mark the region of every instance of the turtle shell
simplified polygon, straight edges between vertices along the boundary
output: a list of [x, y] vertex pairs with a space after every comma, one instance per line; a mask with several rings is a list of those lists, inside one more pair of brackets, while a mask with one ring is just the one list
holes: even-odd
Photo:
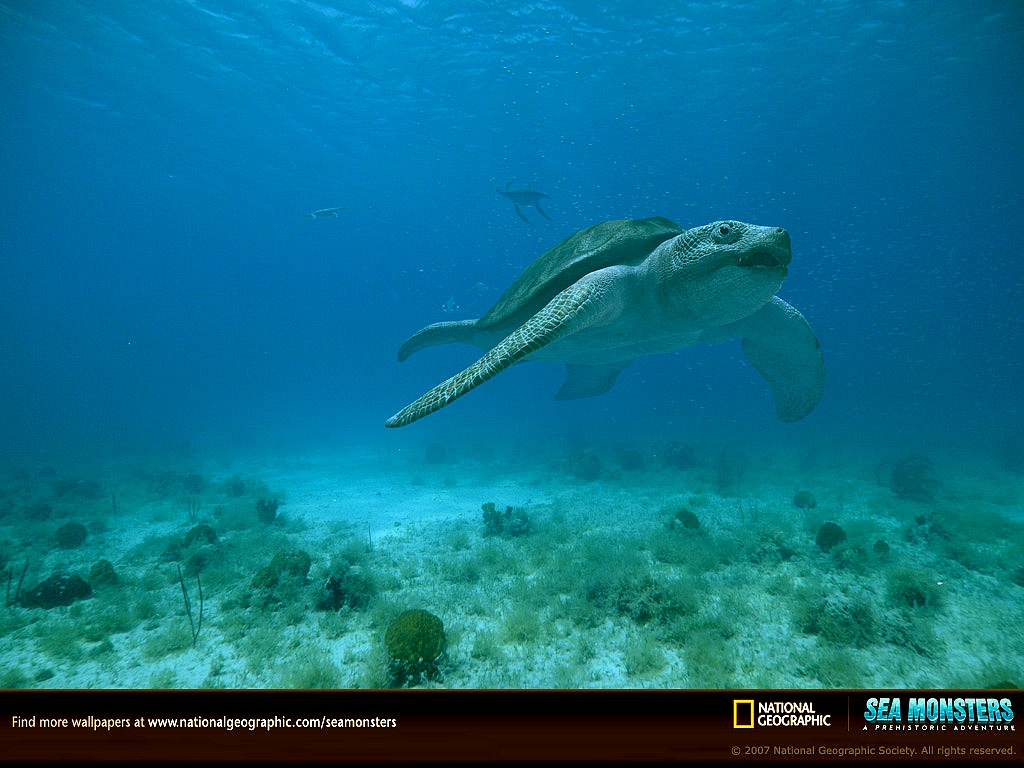
[[519, 326], [545, 306], [554, 296], [587, 274], [614, 265], [635, 265], [640, 263], [661, 243], [686, 231], [662, 216], [644, 219], [607, 221], [581, 230], [539, 256], [511, 285], [488, 312], [476, 322], [476, 328], [483, 329]]

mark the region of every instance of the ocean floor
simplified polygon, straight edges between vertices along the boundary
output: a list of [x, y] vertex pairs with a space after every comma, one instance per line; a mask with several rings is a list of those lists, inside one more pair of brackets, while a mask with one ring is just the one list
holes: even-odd
[[[434, 443], [416, 449], [245, 461], [213, 457], [65, 466], [26, 463], [0, 471], [0, 562], [6, 583], [6, 607], [0, 611], [0, 688], [377, 688], [407, 686], [455, 688], [974, 688], [1024, 685], [1024, 485], [1020, 474], [981, 460], [973, 466], [916, 455], [835, 460], [819, 455], [779, 457], [776, 451], [673, 445], [502, 455], [498, 448], [483, 455]], [[396, 666], [386, 640], [392, 621], [409, 609], [428, 611], [443, 622], [445, 653], [410, 670]]]

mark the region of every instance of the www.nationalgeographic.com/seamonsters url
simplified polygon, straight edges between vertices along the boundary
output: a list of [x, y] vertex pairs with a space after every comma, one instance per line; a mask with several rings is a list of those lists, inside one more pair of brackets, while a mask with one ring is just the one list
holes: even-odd
[[12, 728], [86, 728], [94, 730], [109, 730], [127, 728], [217, 728], [231, 731], [236, 729], [253, 731], [258, 729], [271, 730], [278, 728], [310, 728], [317, 729], [340, 728], [394, 728], [398, 726], [397, 719], [376, 717], [370, 718], [301, 717], [297, 718], [277, 716], [271, 717], [193, 717], [171, 718], [142, 717], [132, 718], [100, 718], [92, 716], [77, 718], [39, 718], [14, 715], [11, 719]]

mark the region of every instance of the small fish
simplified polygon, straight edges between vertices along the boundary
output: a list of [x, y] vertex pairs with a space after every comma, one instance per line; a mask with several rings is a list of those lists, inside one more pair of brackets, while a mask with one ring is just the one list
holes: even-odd
[[332, 208], [328, 208], [310, 212], [302, 217], [311, 220], [315, 220], [323, 218], [332, 217], [337, 218], [340, 211], [347, 210], [345, 207], [336, 207]]
[[442, 306], [442, 311], [446, 313], [450, 313], [459, 309], [459, 305], [456, 304], [454, 294]]

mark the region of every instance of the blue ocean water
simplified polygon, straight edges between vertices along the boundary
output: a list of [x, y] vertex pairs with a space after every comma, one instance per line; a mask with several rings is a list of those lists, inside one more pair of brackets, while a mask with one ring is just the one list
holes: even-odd
[[[419, 682], [450, 687], [1020, 687], [1023, 601], [1024, 279], [1018, 227], [1024, 194], [1024, 5], [1017, 2], [552, 0], [522, 3], [464, 0], [291, 1], [167, 0], [120, 2], [0, 0], [0, 576], [7, 575], [0, 687], [380, 687], [392, 685], [387, 630], [406, 609], [432, 611], [450, 632], [447, 671]], [[820, 341], [827, 373], [823, 399], [804, 420], [781, 423], [769, 387], [733, 341], [637, 359], [606, 395], [558, 402], [565, 367], [536, 361], [514, 366], [438, 412], [399, 430], [384, 428], [389, 416], [479, 357], [477, 348], [438, 345], [399, 363], [401, 343], [428, 323], [480, 317], [537, 256], [582, 228], [608, 220], [657, 216], [690, 228], [726, 218], [788, 230], [794, 257], [778, 295], [801, 311]], [[541, 209], [513, 207], [504, 189], [542, 191]], [[200, 636], [188, 597], [205, 585], [206, 622]]]
[[[155, 0], [146, 3], [4, 2], [0, 5], [0, 292], [0, 416], [3, 452], [14, 459], [144, 452], [202, 443], [240, 451], [257, 446], [393, 446], [472, 434], [529, 443], [568, 433], [624, 441], [761, 439], [767, 444], [994, 452], [1024, 430], [1023, 271], [1018, 230], [1024, 174], [1024, 8], [1015, 2], [700, 2], [560, 0], [524, 3], [412, 0], [241, 3], [224, 0]], [[612, 218], [664, 216], [688, 228], [726, 217], [788, 229], [794, 261], [779, 295], [801, 310], [821, 340], [828, 377], [823, 401], [805, 421], [783, 426], [775, 417], [770, 391], [734, 343], [641, 359], [622, 374], [611, 393], [587, 401], [555, 402], [562, 367], [539, 363], [516, 366], [451, 406], [402, 431], [384, 430], [385, 418], [477, 357], [471, 348], [437, 347], [399, 366], [394, 353], [405, 337], [432, 321], [480, 316], [533, 258], [582, 227]], [[547, 219], [526, 208], [527, 223], [495, 190], [510, 184], [544, 191]], [[309, 220], [304, 213], [339, 206], [338, 217]]]

